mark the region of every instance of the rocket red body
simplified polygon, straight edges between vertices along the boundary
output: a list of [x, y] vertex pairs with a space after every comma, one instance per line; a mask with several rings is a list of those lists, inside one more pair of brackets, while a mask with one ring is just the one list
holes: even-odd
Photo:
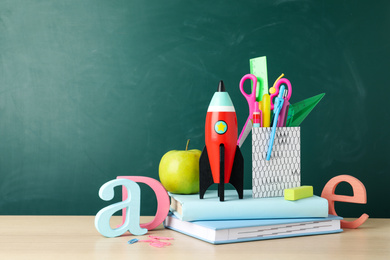
[[[222, 143], [225, 147], [225, 156], [224, 169], [225, 167], [224, 182], [229, 183], [231, 172], [236, 151], [237, 143], [237, 136], [238, 132], [237, 123], [236, 112], [227, 112], [209, 111], [206, 116], [205, 133], [205, 142], [207, 149], [214, 183], [219, 183], [220, 177], [219, 175], [220, 171], [220, 146]], [[227, 126], [226, 133], [220, 134], [215, 131], [216, 124], [221, 121], [225, 122]]]

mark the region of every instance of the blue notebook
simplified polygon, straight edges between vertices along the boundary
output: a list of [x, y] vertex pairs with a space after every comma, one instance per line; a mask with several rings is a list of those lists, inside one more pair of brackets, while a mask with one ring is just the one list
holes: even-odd
[[244, 199], [238, 199], [236, 190], [229, 190], [225, 191], [225, 202], [220, 202], [216, 190], [208, 190], [205, 194], [204, 199], [200, 199], [198, 194], [189, 195], [169, 194], [171, 198], [171, 205], [170, 209], [174, 214], [178, 218], [185, 221], [206, 220], [252, 219], [259, 219], [264, 218], [268, 219], [275, 218], [299, 218], [328, 217], [328, 202], [326, 199], [316, 196], [311, 197], [295, 201], [289, 201], [284, 199], [284, 197], [260, 198], [252, 198], [252, 190], [244, 190]]
[[176, 231], [202, 240], [214, 244], [220, 244], [242, 242], [261, 240], [292, 237], [336, 233], [344, 231], [340, 227], [340, 223], [341, 217], [330, 215], [326, 218], [284, 219], [238, 220], [221, 220], [199, 221], [184, 221], [179, 219], [171, 213], [167, 217], [164, 222], [165, 227]]

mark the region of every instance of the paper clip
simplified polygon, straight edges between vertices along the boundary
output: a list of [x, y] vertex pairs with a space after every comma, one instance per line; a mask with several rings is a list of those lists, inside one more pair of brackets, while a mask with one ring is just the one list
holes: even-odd
[[135, 238], [136, 239], [132, 239], [128, 241], [128, 244], [133, 244], [139, 241], [139, 240]]
[[162, 240], [172, 240], [175, 238], [167, 237], [163, 237], [157, 236], [149, 235], [149, 238], [153, 239]]
[[149, 239], [143, 240], [133, 239], [129, 241], [129, 245], [133, 243], [130, 243], [133, 240], [138, 240], [135, 242], [144, 242], [149, 243], [150, 246], [161, 248], [165, 246], [168, 246], [172, 244], [169, 242], [159, 241], [162, 240], [172, 240], [175, 238], [168, 237], [164, 237], [149, 235]]
[[151, 242], [149, 245], [160, 248], [162, 248], [162, 247], [171, 245], [171, 243], [169, 242], [164, 242], [156, 240], [156, 242]]

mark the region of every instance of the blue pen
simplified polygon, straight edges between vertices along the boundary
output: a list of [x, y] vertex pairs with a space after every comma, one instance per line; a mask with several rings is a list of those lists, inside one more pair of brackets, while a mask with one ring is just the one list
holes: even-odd
[[268, 149], [267, 156], [266, 160], [269, 161], [270, 159], [273, 145], [276, 131], [277, 123], [280, 112], [283, 105], [284, 99], [283, 101], [283, 96], [285, 88], [284, 84], [283, 86], [280, 87], [279, 94], [275, 99], [274, 112], [273, 124], [272, 129], [271, 136]]

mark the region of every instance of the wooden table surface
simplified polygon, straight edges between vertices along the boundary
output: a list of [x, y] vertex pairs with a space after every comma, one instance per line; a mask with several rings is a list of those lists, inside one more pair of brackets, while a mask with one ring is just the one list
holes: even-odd
[[[140, 239], [147, 239], [148, 235], [165, 236], [174, 238], [171, 245], [163, 248], [152, 247], [147, 243], [128, 244], [129, 239], [136, 238], [129, 234], [114, 238], [106, 238], [99, 234], [94, 226], [94, 216], [0, 216], [0, 259], [118, 259], [183, 259], [187, 260], [192, 259], [202, 260], [211, 259], [235, 259], [239, 260], [254, 259], [333, 259], [353, 260], [362, 259], [390, 259], [390, 219], [370, 219], [356, 230], [345, 229], [343, 233], [258, 241], [220, 245], [213, 245], [171, 230], [165, 229], [161, 226], [155, 230], [149, 231], [147, 235], [136, 237]], [[115, 216], [111, 220], [113, 225], [120, 223], [121, 217]], [[141, 217], [141, 224], [150, 221], [152, 217]]]

